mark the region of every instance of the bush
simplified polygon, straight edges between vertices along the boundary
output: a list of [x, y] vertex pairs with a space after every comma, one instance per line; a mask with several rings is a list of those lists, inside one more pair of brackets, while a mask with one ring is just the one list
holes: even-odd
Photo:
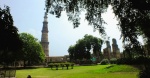
[[109, 60], [107, 59], [103, 59], [100, 63], [101, 65], [105, 65], [109, 64]]
[[72, 70], [73, 69], [74, 63], [49, 63], [48, 66], [49, 67], [52, 69], [53, 67], [57, 67], [56, 68], [57, 71], [59, 67], [62, 67], [62, 70], [65, 66], [67, 69], [67, 71], [70, 65]]
[[87, 61], [80, 61], [80, 65], [90, 65], [94, 63], [90, 60], [85, 60]]
[[133, 59], [133, 63], [136, 64], [150, 64], [150, 58], [146, 57], [139, 56], [141, 57], [137, 57]]
[[49, 64], [48, 67], [50, 67], [52, 69], [54, 66], [54, 64]]
[[74, 63], [71, 64], [71, 69], [73, 69]]
[[145, 57], [139, 56], [141, 57], [131, 58], [133, 59], [129, 58], [121, 58], [117, 60], [117, 64], [123, 64], [136, 65], [149, 64], [150, 64], [150, 58], [146, 57]]
[[150, 78], [150, 65], [146, 65], [148, 66], [144, 66], [146, 67], [140, 71], [139, 74], [139, 78]]
[[112, 64], [116, 64], [117, 63], [117, 59], [116, 58], [112, 58], [111, 60], [110, 58], [110, 63]]

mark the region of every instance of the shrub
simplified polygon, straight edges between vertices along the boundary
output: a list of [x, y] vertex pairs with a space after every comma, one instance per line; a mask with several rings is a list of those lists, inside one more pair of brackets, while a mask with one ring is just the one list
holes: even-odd
[[65, 66], [67, 69], [67, 71], [70, 65], [72, 70], [73, 69], [74, 63], [70, 63], [66, 62], [67, 63], [49, 63], [48, 66], [49, 67], [52, 69], [53, 67], [57, 67], [56, 68], [57, 71], [59, 67], [62, 67], [63, 70]]
[[117, 63], [117, 59], [116, 58], [112, 58], [111, 60], [110, 58], [110, 63], [112, 64], [116, 64]]
[[58, 70], [59, 64], [60, 63], [56, 63], [53, 65], [57, 68], [55, 69]]
[[62, 68], [62, 70], [65, 66], [62, 62], [60, 65]]
[[54, 63], [53, 65], [52, 63], [47, 66], [50, 67], [52, 69], [54, 67]]
[[71, 69], [73, 69], [74, 63], [71, 64]]
[[150, 74], [149, 76], [150, 72], [150, 65], [146, 65], [148, 66], [144, 66], [146, 67], [140, 71], [139, 74], [139, 78], [150, 78]]
[[93, 63], [91, 60], [88, 60], [84, 61], [80, 61], [80, 65], [89, 65]]
[[109, 60], [107, 59], [103, 59], [100, 63], [101, 65], [105, 65], [109, 64]]
[[133, 58], [121, 58], [117, 60], [117, 64], [123, 64], [136, 65], [146, 64], [150, 64], [150, 58], [141, 56]]
[[132, 62], [133, 59], [127, 58], [119, 58], [121, 59], [117, 59], [117, 64], [133, 64], [133, 60]]

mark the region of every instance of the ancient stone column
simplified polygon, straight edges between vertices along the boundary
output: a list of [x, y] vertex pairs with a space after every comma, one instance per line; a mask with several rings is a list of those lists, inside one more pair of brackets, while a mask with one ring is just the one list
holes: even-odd
[[47, 14], [46, 12], [45, 14], [43, 24], [42, 32], [41, 43], [42, 46], [46, 57], [50, 56], [49, 55], [49, 47], [48, 34], [48, 24], [47, 17], [48, 19]]
[[116, 58], [120, 58], [120, 49], [118, 47], [117, 42], [115, 38], [113, 38], [112, 41], [112, 47], [113, 57]]
[[110, 42], [108, 41], [106, 41], [106, 47], [107, 48], [103, 49], [104, 57], [105, 58], [109, 60], [111, 59], [111, 49]]

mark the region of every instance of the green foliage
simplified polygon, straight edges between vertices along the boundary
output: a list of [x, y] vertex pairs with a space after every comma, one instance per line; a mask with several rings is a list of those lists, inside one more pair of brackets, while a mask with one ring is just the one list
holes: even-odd
[[103, 59], [100, 63], [101, 65], [105, 65], [110, 64], [108, 59]]
[[49, 66], [52, 70], [54, 66], [55, 67], [57, 71], [59, 67], [62, 67], [63, 70], [65, 66], [67, 69], [67, 71], [70, 65], [72, 70], [73, 69], [74, 63], [50, 63], [49, 65], [48, 63], [48, 68]]
[[22, 59], [24, 62], [28, 62], [29, 65], [36, 63], [40, 63], [40, 62], [44, 61], [44, 54], [41, 44], [37, 41], [38, 40], [31, 35], [32, 34], [24, 33], [20, 33], [20, 37], [23, 42], [23, 46], [22, 51], [23, 52], [22, 55]]
[[6, 65], [10, 64], [15, 61], [19, 59], [19, 57], [18, 57], [20, 53], [20, 51], [19, 51], [22, 47], [22, 43], [20, 39], [19, 40], [18, 30], [13, 24], [13, 19], [10, 13], [10, 10], [8, 6], [5, 6], [4, 9], [0, 8], [0, 63], [4, 64], [8, 64]]
[[[149, 19], [150, 8], [148, 7], [144, 7], [150, 4], [150, 1], [148, 0], [123, 0], [125, 1], [114, 0], [114, 2], [112, 4], [113, 9], [115, 14], [118, 19], [121, 32], [122, 35], [121, 35], [123, 39], [123, 42], [126, 42], [125, 46], [126, 50], [129, 50], [125, 52], [129, 53], [128, 54], [128, 57], [131, 58], [133, 53], [134, 54], [137, 53], [143, 56], [144, 54], [144, 50], [143, 52], [142, 47], [139, 41], [137, 40], [139, 35], [141, 35], [145, 37], [147, 43], [149, 43], [150, 41], [150, 26], [149, 28], [150, 22], [149, 24], [150, 18]], [[133, 50], [134, 48], [134, 52]], [[138, 6], [139, 5], [141, 6]]]
[[93, 47], [93, 52], [94, 56], [97, 56], [95, 57], [100, 58], [101, 47], [103, 43], [103, 40], [99, 39], [101, 38], [94, 37], [91, 35], [87, 35], [87, 33], [84, 37], [84, 38], [78, 40], [75, 45], [69, 47], [68, 52], [69, 52], [69, 56], [71, 61], [84, 60], [89, 60], [91, 57], [90, 51]]
[[115, 58], [111, 58], [110, 61], [111, 64], [117, 64], [117, 59]]
[[141, 57], [137, 57], [130, 59], [132, 58], [123, 58], [117, 59], [117, 64], [123, 64], [136, 65], [146, 65], [144, 64], [149, 65], [150, 63], [150, 58], [146, 57], [145, 57], [139, 56]]
[[103, 19], [101, 14], [105, 12], [107, 8], [109, 3], [110, 3], [110, 0], [103, 0], [99, 1], [95, 0], [70, 0], [72, 1], [68, 0], [59, 0], [55, 1], [51, 0], [46, 0], [46, 11], [51, 13], [52, 14], [56, 15], [56, 17], [60, 17], [61, 16], [61, 12], [64, 11], [66, 11], [68, 18], [69, 21], [73, 22], [73, 24], [74, 28], [78, 27], [80, 24], [80, 18], [81, 20], [80, 16], [81, 12], [84, 12], [82, 11], [86, 12], [85, 14], [85, 18], [89, 23], [90, 25], [94, 26], [94, 28], [99, 30], [100, 33], [105, 34], [104, 27], [102, 26], [105, 21]]
[[139, 74], [139, 78], [150, 78], [150, 74], [149, 76], [150, 72], [150, 65], [149, 67], [150, 63], [149, 65], [145, 66], [145, 68], [140, 71]]
[[[74, 27], [78, 27], [80, 23], [80, 15], [82, 11], [86, 12], [85, 14], [85, 18], [89, 23], [89, 24], [94, 26], [94, 28], [99, 30], [101, 34], [105, 34], [105, 31], [103, 25], [105, 22], [102, 17], [101, 14], [105, 12], [106, 12], [107, 9], [110, 4], [113, 8], [114, 13], [116, 16], [119, 22], [120, 29], [122, 34], [123, 41], [128, 41], [133, 44], [139, 44], [137, 40], [138, 35], [141, 35], [142, 32], [145, 36], [150, 38], [150, 35], [148, 34], [150, 29], [150, 27], [146, 27], [150, 25], [150, 24], [148, 21], [150, 20], [149, 17], [150, 8], [149, 7], [150, 1], [148, 0], [126, 0], [122, 1], [118, 0], [81, 0], [59, 0], [55, 1], [51, 0], [46, 0], [46, 5], [45, 3], [46, 9], [46, 11], [56, 15], [58, 17], [60, 17], [62, 11], [66, 11], [66, 12], [68, 16], [68, 20], [73, 22]], [[142, 6], [138, 6], [139, 3]]]

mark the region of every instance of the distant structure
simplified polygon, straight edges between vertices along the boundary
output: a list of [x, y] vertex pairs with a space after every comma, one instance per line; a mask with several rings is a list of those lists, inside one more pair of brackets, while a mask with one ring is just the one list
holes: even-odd
[[48, 19], [47, 14], [46, 12], [45, 14], [43, 24], [42, 32], [41, 43], [42, 46], [46, 57], [49, 57], [49, 47], [48, 34], [48, 24], [47, 17]]
[[103, 49], [103, 53], [104, 59], [106, 59], [110, 60], [112, 58], [116, 58], [117, 59], [121, 57], [120, 54], [120, 49], [118, 47], [117, 42], [115, 38], [113, 38], [112, 41], [112, 52], [111, 49], [110, 42], [108, 41], [106, 41], [106, 48]]
[[106, 41], [106, 48], [103, 49], [103, 54], [105, 59], [110, 59], [111, 57], [111, 49], [110, 42], [108, 41]]
[[69, 55], [59, 56], [49, 56], [49, 47], [48, 34], [49, 30], [48, 32], [48, 19], [47, 21], [48, 18], [47, 13], [45, 13], [44, 18], [42, 30], [41, 32], [42, 32], [41, 40], [41, 44], [45, 54], [45, 62], [65, 62], [69, 60]]
[[112, 53], [114, 58], [120, 58], [120, 49], [118, 47], [116, 39], [113, 38], [112, 41]]

